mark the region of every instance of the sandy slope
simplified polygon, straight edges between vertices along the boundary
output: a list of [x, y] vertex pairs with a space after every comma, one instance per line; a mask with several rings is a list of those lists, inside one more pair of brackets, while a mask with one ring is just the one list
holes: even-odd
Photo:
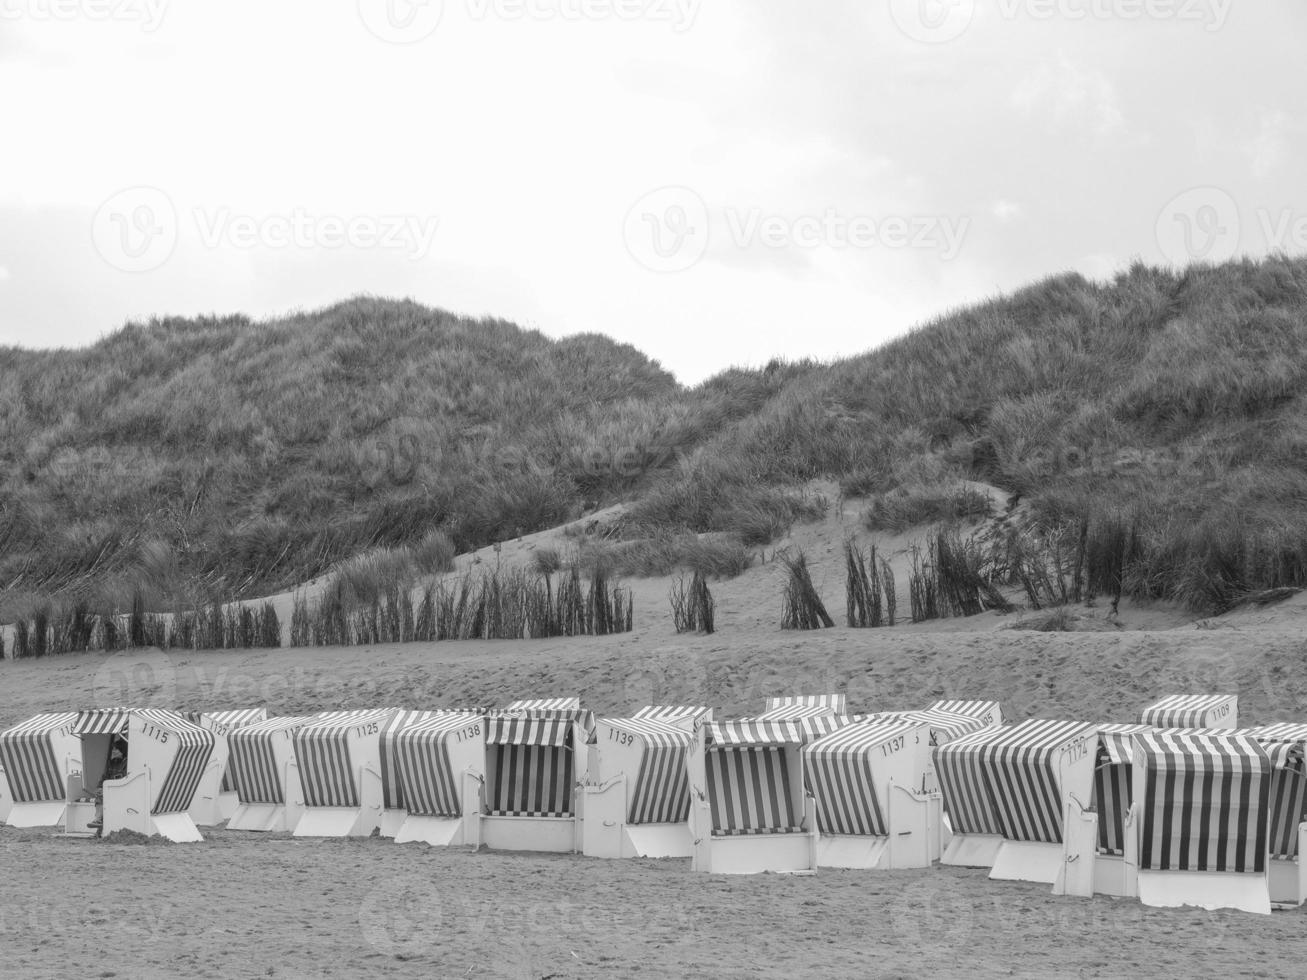
[[[943, 697], [998, 697], [1013, 717], [1055, 716], [1127, 722], [1147, 699], [1174, 692], [1237, 692], [1244, 723], [1307, 718], [1307, 681], [1301, 668], [1307, 649], [1307, 594], [1275, 607], [1252, 607], [1208, 621], [1167, 607], [1124, 607], [1112, 622], [1104, 605], [1078, 610], [1085, 632], [1039, 633], [1011, 628], [1027, 615], [1019, 612], [873, 630], [834, 629], [802, 634], [778, 629], [783, 570], [769, 547], [763, 561], [735, 580], [713, 583], [719, 631], [711, 636], [677, 636], [670, 623], [666, 578], [630, 580], [636, 599], [636, 629], [627, 635], [531, 641], [465, 642], [265, 651], [145, 651], [0, 664], [0, 724], [11, 724], [37, 711], [125, 703], [185, 707], [232, 707], [265, 703], [273, 712], [290, 713], [335, 707], [493, 705], [521, 696], [580, 695], [587, 705], [602, 713], [624, 713], [651, 701], [708, 703], [732, 715], [757, 710], [765, 696], [789, 692], [844, 691], [857, 709], [909, 707]], [[857, 527], [858, 502], [836, 503], [824, 521], [798, 526], [778, 547], [801, 548], [809, 557], [815, 582], [837, 623], [843, 616], [842, 542], [848, 533], [869, 540]], [[459, 572], [485, 562], [526, 563], [537, 547], [569, 547], [561, 528], [459, 558]], [[905, 587], [910, 536], [876, 539], [883, 552], [893, 556], [901, 592]], [[603, 522], [619, 513], [611, 510], [586, 520]]]

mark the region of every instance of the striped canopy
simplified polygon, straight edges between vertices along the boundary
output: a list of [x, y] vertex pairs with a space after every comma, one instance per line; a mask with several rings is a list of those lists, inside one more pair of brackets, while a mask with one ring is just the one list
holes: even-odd
[[487, 745], [532, 745], [562, 748], [571, 746], [573, 727], [579, 720], [575, 711], [533, 710], [520, 715], [502, 716], [493, 716], [487, 719]]
[[768, 697], [765, 704], [765, 710], [769, 712], [775, 709], [795, 706], [824, 708], [828, 713], [841, 714], [847, 714], [846, 694], [826, 694], [824, 695], [807, 695]]
[[1307, 742], [1307, 724], [1301, 723], [1275, 723], [1250, 730], [1251, 735], [1259, 740], [1265, 740], [1269, 739], [1278, 740]]
[[1002, 711], [1001, 704], [997, 701], [971, 700], [940, 700], [931, 705], [929, 710], [935, 710], [971, 716], [983, 719], [992, 718], [995, 724], [1002, 724], [1004, 716]]
[[433, 716], [433, 711], [397, 710], [380, 733], [380, 760], [383, 796], [383, 805], [385, 809], [404, 809], [395, 761], [394, 743], [397, 733], [406, 727]]
[[799, 723], [791, 721], [765, 721], [748, 719], [728, 722], [714, 722], [704, 726], [706, 745], [755, 746], [784, 745], [803, 745], [808, 739]]
[[1307, 817], [1307, 774], [1305, 770], [1303, 741], [1290, 742], [1264, 743], [1273, 767], [1269, 804], [1270, 810], [1270, 855], [1277, 858], [1290, 859], [1298, 856], [1298, 827]]
[[798, 725], [808, 740], [820, 737], [854, 723], [853, 719], [847, 716], [834, 714], [827, 708], [816, 706], [789, 705], [771, 709], [756, 717], [740, 720], [747, 721], [793, 721]]
[[1062, 843], [1062, 802], [1058, 779], [1060, 761], [1059, 750], [1078, 736], [1092, 739], [1096, 733], [1096, 727], [1079, 722], [1032, 720], [1004, 729], [998, 739], [987, 744], [982, 751], [986, 763], [985, 777], [1004, 836], [1008, 840], [1050, 843]]
[[874, 786], [873, 763], [887, 743], [916, 736], [922, 724], [903, 720], [886, 720], [847, 727], [814, 741], [803, 749], [807, 779], [815, 798], [819, 829], [822, 834], [849, 835], [884, 837], [889, 833], [885, 813], [885, 802], [879, 798]]
[[1268, 846], [1268, 813], [1272, 765], [1264, 748], [1248, 736], [1195, 732], [1158, 731], [1137, 734], [1134, 764], [1143, 767], [1144, 788], [1139, 867], [1146, 870], [1161, 870], [1264, 873]]
[[389, 753], [395, 773], [395, 788], [399, 806], [414, 815], [453, 818], [461, 815], [457, 783], [458, 774], [453, 772], [447, 745], [448, 738], [479, 737], [485, 731], [481, 720], [465, 713], [443, 713], [424, 713], [427, 717], [411, 721], [400, 729], [391, 731]]
[[377, 737], [392, 717], [391, 709], [323, 713], [294, 731], [293, 738], [306, 807], [330, 807], [355, 808], [361, 805], [357, 775], [350, 751], [350, 739]]
[[589, 736], [594, 732], [595, 722], [593, 711], [581, 708], [579, 697], [569, 698], [537, 699], [518, 700], [513, 702], [501, 712], [494, 712], [495, 715], [525, 715], [532, 717], [557, 714], [570, 716]]
[[79, 712], [72, 733], [78, 735], [123, 734], [130, 723], [132, 709], [124, 708], [112, 709], [87, 709]]
[[206, 720], [214, 726], [218, 734], [226, 734], [231, 730], [266, 720], [268, 716], [266, 707], [251, 708], [216, 711], [198, 711], [185, 713], [187, 720], [197, 725]]
[[66, 796], [64, 761], [56, 756], [52, 736], [64, 729], [69, 731], [78, 718], [77, 712], [39, 714], [0, 733], [0, 762], [7, 780], [12, 801], [19, 804], [63, 801]]
[[1140, 714], [1139, 723], [1159, 728], [1201, 728], [1206, 722], [1208, 712], [1217, 707], [1230, 701], [1232, 696], [1226, 695], [1174, 695], [1165, 698], [1143, 709]]
[[[232, 731], [267, 719], [266, 707], [216, 711], [190, 712], [186, 714], [187, 720], [203, 727], [206, 720], [209, 726], [218, 736], [228, 736]], [[221, 785], [221, 792], [235, 792], [229, 765], [224, 769]]]
[[1002, 835], [1002, 828], [986, 785], [982, 752], [989, 743], [997, 741], [1009, 728], [985, 727], [936, 747], [933, 751], [936, 772], [952, 831], [957, 834]]
[[1270, 796], [1270, 855], [1277, 858], [1290, 859], [1298, 856], [1298, 825], [1307, 818], [1307, 777], [1303, 758], [1304, 744], [1307, 740], [1307, 725], [1296, 723], [1279, 723], [1255, 729], [1249, 734], [1267, 750], [1273, 769]]
[[639, 740], [642, 747], [642, 757], [628, 808], [628, 823], [635, 825], [684, 822], [688, 819], [690, 800], [686, 761], [686, 753], [694, 741], [694, 735], [664, 722], [646, 719], [603, 719], [614, 731], [625, 733]]
[[854, 719], [879, 722], [882, 721], [904, 721], [928, 726], [930, 733], [930, 745], [944, 744], [970, 733], [987, 727], [987, 723], [980, 717], [932, 708], [914, 711], [880, 712]]
[[834, 717], [837, 713], [824, 706], [814, 705], [789, 704], [769, 708], [762, 713], [753, 717], [759, 720], [795, 720], [809, 718]]
[[1124, 822], [1133, 799], [1133, 785], [1132, 768], [1134, 737], [1135, 733], [1153, 731], [1149, 726], [1125, 724], [1100, 725], [1095, 761], [1095, 768], [1091, 804], [1098, 815], [1098, 848], [1101, 853], [1119, 855], [1124, 854]]
[[[176, 752], [152, 808], [152, 815], [184, 812], [188, 810], [213, 751], [216, 739], [213, 733], [187, 721], [179, 712], [146, 708], [132, 711], [132, 721], [166, 730], [177, 739]], [[129, 748], [128, 755], [130, 763], [131, 752]]]
[[799, 832], [802, 828], [800, 801], [795, 797], [802, 789], [802, 774], [790, 772], [790, 753], [786, 746], [802, 744], [802, 734], [793, 723], [775, 722], [755, 723], [765, 729], [753, 729], [753, 723], [737, 722], [708, 726], [722, 731], [705, 754], [707, 789], [713, 834], [718, 836]]
[[1093, 738], [1096, 727], [1078, 722], [1031, 720], [1010, 727], [984, 729], [935, 749], [936, 769], [955, 833], [997, 834], [1014, 841], [1060, 843], [1062, 838], [1061, 794], [1058, 781], [1059, 749], [1077, 736]]
[[636, 710], [634, 717], [638, 719], [643, 719], [667, 722], [688, 719], [698, 720], [712, 714], [712, 708], [697, 706], [647, 706]]
[[510, 711], [533, 710], [564, 711], [578, 711], [581, 707], [579, 697], [564, 697], [566, 698], [526, 699], [516, 700], [509, 704], [505, 710]]
[[294, 730], [312, 721], [311, 717], [282, 716], [247, 725], [233, 731], [228, 737], [229, 750], [228, 773], [241, 803], [281, 805], [285, 804], [285, 790], [282, 773], [278, 771], [273, 746], [274, 738], [293, 738]]

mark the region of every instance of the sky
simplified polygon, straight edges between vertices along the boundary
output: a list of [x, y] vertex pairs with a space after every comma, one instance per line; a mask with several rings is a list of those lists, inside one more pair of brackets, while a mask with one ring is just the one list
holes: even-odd
[[1307, 253], [1307, 88], [1301, 77], [1307, 5], [1295, 0], [1004, 0], [107, 0], [0, 0], [0, 346], [84, 346], [127, 322], [167, 315], [247, 314], [261, 319], [365, 294], [407, 298], [468, 315], [503, 317], [556, 337], [597, 331], [637, 346], [691, 385], [731, 365], [759, 365], [774, 357], [840, 357], [869, 349], [948, 311], [1071, 269], [1101, 279], [1136, 261], [1174, 265], [1274, 252]]

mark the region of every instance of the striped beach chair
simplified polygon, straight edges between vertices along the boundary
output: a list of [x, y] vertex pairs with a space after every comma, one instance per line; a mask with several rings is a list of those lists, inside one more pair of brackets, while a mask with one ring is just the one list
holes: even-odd
[[573, 699], [565, 699], [566, 708], [558, 706], [560, 702], [518, 702], [486, 719], [486, 797], [481, 831], [484, 845], [507, 850], [535, 850], [566, 853], [581, 850], [580, 817], [577, 806], [579, 784], [588, 766], [588, 742], [594, 727], [593, 715]]
[[39, 714], [0, 733], [0, 779], [5, 782], [4, 792], [5, 808], [0, 814], [0, 822], [16, 827], [56, 826], [62, 824], [68, 793], [67, 780], [70, 775], [81, 775], [81, 741], [72, 731], [77, 712]]
[[227, 775], [237, 795], [237, 807], [227, 824], [228, 829], [255, 832], [278, 832], [293, 831], [303, 814], [303, 799], [294, 747], [294, 733], [312, 720], [312, 716], [282, 716], [244, 725], [231, 731], [228, 736], [229, 753]]
[[394, 836], [397, 843], [422, 842], [435, 846], [477, 846], [481, 843], [482, 788], [485, 784], [486, 718], [477, 712], [430, 712], [391, 732], [388, 751], [394, 774], [394, 790], [405, 816]]
[[323, 713], [293, 731], [293, 742], [304, 806], [303, 813], [292, 832], [299, 837], [347, 837], [368, 836], [380, 828], [383, 805], [380, 744], [381, 734], [397, 712], [393, 709], [361, 709]]
[[649, 718], [610, 718], [597, 720], [597, 768], [585, 791], [583, 850], [587, 856], [611, 858], [644, 857], [689, 857], [692, 851], [689, 824], [690, 797], [688, 779], [688, 754], [696, 739], [693, 733], [670, 723]]
[[[187, 721], [180, 713], [161, 709], [98, 709], [79, 712], [71, 732], [82, 740], [82, 777], [69, 782], [67, 834], [87, 833], [89, 806], [79, 801], [98, 786], [103, 786], [103, 833], [129, 829], [147, 836], [160, 835], [176, 842], [195, 842], [203, 839], [187, 812], [213, 752], [214, 734]], [[127, 740], [127, 772], [121, 779], [102, 779], [109, 765], [111, 748], [115, 735]]]
[[1238, 695], [1171, 695], [1141, 710], [1138, 723], [1160, 729], [1236, 729], [1238, 725]]
[[701, 706], [647, 706], [637, 710], [633, 717], [638, 720], [647, 720], [656, 721], [682, 728], [693, 733], [696, 724], [713, 721], [714, 713], [713, 708]]
[[929, 760], [930, 736], [926, 723], [906, 720], [884, 720], [846, 726], [809, 743], [802, 750], [807, 781], [814, 798], [819, 832], [818, 865], [824, 867], [889, 870], [930, 866], [934, 856], [930, 838], [932, 812], [929, 795], [922, 789]]
[[1270, 799], [1274, 764], [1265, 747], [1251, 736], [1238, 733], [1172, 730], [1137, 733], [1134, 737], [1133, 772], [1135, 804], [1138, 808], [1138, 895], [1143, 904], [1162, 907], [1196, 906], [1208, 909], [1231, 908], [1270, 913], [1270, 897], [1268, 877]]
[[230, 753], [228, 737], [235, 730], [267, 719], [266, 707], [240, 709], [188, 712], [186, 716], [188, 721], [212, 732], [215, 737], [214, 753], [196, 794], [189, 812], [194, 822], [201, 827], [216, 826], [232, 817], [240, 804], [228, 768]]
[[817, 831], [814, 801], [805, 791], [804, 764], [801, 749], [810, 739], [798, 721], [753, 720], [711, 723], [700, 727], [690, 769], [691, 797], [692, 869], [711, 873], [812, 872], [817, 868]]
[[1054, 883], [1062, 872], [1064, 860], [1063, 822], [1069, 801], [1075, 798], [1087, 807], [1092, 791], [1095, 727], [1078, 721], [1030, 720], [1016, 725], [984, 729], [935, 749], [936, 769], [955, 837], [951, 840], [943, 859], [945, 863], [962, 864], [992, 860], [990, 878]]

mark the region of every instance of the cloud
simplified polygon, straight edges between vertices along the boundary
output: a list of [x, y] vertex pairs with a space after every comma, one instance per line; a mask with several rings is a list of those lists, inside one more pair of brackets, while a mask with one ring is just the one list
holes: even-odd
[[1125, 119], [1118, 105], [1114, 86], [1111, 80], [1101, 71], [1076, 65], [1060, 51], [1055, 60], [1046, 61], [1020, 81], [1011, 95], [1011, 105], [1030, 117], [1042, 119], [1050, 130], [1059, 132], [1069, 130], [1087, 131], [1098, 137], [1110, 136], [1124, 128]]
[[0, 266], [0, 283], [6, 282], [10, 280], [11, 274], [8, 268], [4, 266]]
[[1024, 209], [1022, 205], [1007, 199], [998, 199], [991, 207], [992, 214], [1002, 223], [1006, 223], [1023, 215]]
[[1259, 179], [1267, 178], [1283, 163], [1286, 153], [1286, 142], [1292, 123], [1289, 115], [1281, 110], [1262, 108], [1259, 113], [1259, 133], [1245, 144], [1244, 151], [1248, 158], [1253, 175]]

